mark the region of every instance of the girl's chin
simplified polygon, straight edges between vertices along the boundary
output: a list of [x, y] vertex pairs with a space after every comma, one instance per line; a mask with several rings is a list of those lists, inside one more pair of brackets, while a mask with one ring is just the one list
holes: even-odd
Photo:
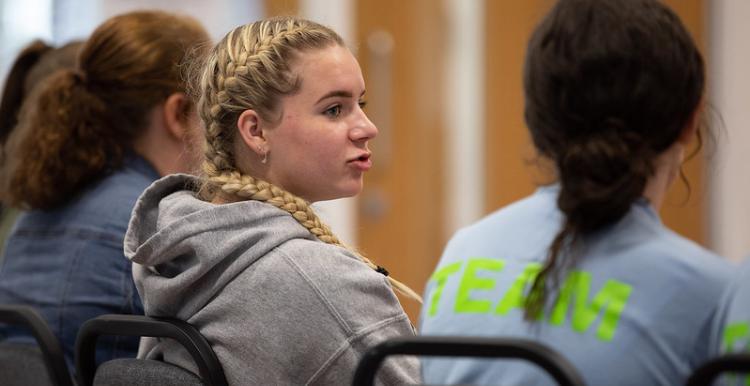
[[356, 196], [362, 192], [362, 183], [358, 184], [354, 184], [351, 186], [344, 186], [339, 189], [335, 191], [331, 191], [323, 193], [316, 195], [313, 199], [306, 197], [302, 197], [310, 202], [328, 201], [333, 200], [352, 197]]

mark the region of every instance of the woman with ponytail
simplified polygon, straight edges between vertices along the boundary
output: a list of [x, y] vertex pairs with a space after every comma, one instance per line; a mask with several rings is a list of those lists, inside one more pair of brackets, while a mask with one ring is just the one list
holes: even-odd
[[[73, 41], [59, 47], [53, 47], [40, 40], [35, 40], [23, 49], [14, 62], [6, 78], [0, 102], [0, 149], [18, 122], [18, 116], [23, 104], [28, 100], [32, 103], [34, 98], [30, 97], [35, 89], [43, 87], [44, 80], [57, 71], [74, 67], [76, 58], [82, 45], [81, 41]], [[4, 245], [11, 228], [20, 212], [18, 209], [0, 205], [0, 252]], [[0, 153], [0, 163], [3, 157]]]
[[[358, 361], [368, 348], [389, 338], [413, 334], [412, 326], [392, 290], [396, 289], [416, 299], [420, 297], [361, 254], [343, 244], [318, 217], [309, 204], [318, 201], [353, 196], [362, 191], [363, 175], [372, 165], [368, 143], [378, 132], [364, 112], [365, 85], [358, 63], [337, 33], [326, 27], [300, 18], [271, 18], [235, 28], [216, 45], [194, 72], [197, 106], [206, 130], [206, 149], [201, 178], [176, 174], [153, 183], [137, 202], [125, 241], [126, 255], [134, 262], [133, 272], [147, 315], [176, 317], [193, 324], [210, 341], [224, 369], [229, 385], [296, 384], [350, 385]], [[140, 353], [146, 357], [163, 356], [165, 360], [196, 371], [190, 358], [171, 341], [143, 340]], [[387, 363], [379, 373], [380, 382], [391, 385], [414, 382], [419, 373], [416, 361], [404, 359]]]
[[[61, 341], [68, 363], [72, 367], [75, 340], [80, 325], [86, 320], [105, 313], [143, 314], [143, 307], [132, 280], [131, 265], [123, 254], [123, 239], [135, 200], [149, 184], [165, 174], [196, 169], [198, 164], [191, 142], [197, 138], [195, 108], [186, 96], [179, 66], [185, 55], [195, 47], [207, 44], [208, 36], [202, 26], [192, 19], [160, 12], [135, 12], [111, 18], [98, 27], [80, 50], [75, 66], [53, 74], [24, 102], [17, 124], [4, 145], [2, 166], [0, 170], [0, 193], [3, 204], [24, 210], [8, 239], [0, 272], [0, 303], [27, 304], [38, 309]], [[98, 360], [136, 355], [138, 339], [120, 339], [99, 345]], [[14, 341], [29, 339], [20, 332], [3, 328], [0, 335]]]
[[[686, 149], [698, 134], [705, 94], [705, 72], [703, 58], [679, 18], [664, 4], [655, 0], [560, 0], [537, 27], [529, 41], [524, 71], [525, 119], [539, 156], [554, 165], [556, 182], [458, 232], [450, 242], [428, 286], [421, 320], [422, 334], [510, 336], [532, 339], [548, 345], [573, 362], [590, 385], [681, 385], [692, 370], [712, 354], [707, 333], [716, 316], [716, 301], [729, 276], [730, 268], [722, 259], [664, 227], [657, 214], [666, 193], [679, 173]], [[550, 384], [538, 369], [514, 363], [424, 361], [425, 381], [488, 384]]]
[[40, 40], [35, 40], [23, 49], [15, 60], [8, 73], [0, 102], [0, 143], [4, 143], [18, 122], [18, 115], [22, 105], [36, 87], [43, 84], [43, 80], [59, 70], [73, 68], [80, 49], [83, 43], [79, 41], [73, 41], [59, 47], [53, 47]]

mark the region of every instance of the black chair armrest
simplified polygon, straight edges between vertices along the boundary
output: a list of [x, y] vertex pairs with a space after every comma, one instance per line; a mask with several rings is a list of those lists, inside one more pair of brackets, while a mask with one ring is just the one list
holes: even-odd
[[219, 361], [207, 340], [190, 324], [181, 320], [170, 318], [160, 318], [137, 315], [108, 315], [99, 316], [84, 323], [79, 331], [76, 343], [76, 365], [80, 386], [87, 386], [92, 385], [96, 370], [95, 357], [96, 340], [101, 335], [137, 336], [170, 338], [175, 340], [185, 347], [197, 365], [201, 379], [208, 385], [223, 386], [227, 385], [224, 373]]
[[0, 305], [0, 322], [28, 328], [34, 336], [43, 355], [45, 366], [53, 383], [57, 385], [66, 386], [72, 386], [72, 379], [66, 364], [62, 347], [59, 341], [50, 329], [46, 322], [39, 314], [36, 310], [31, 307], [22, 305]]
[[688, 386], [704, 386], [709, 385], [722, 373], [733, 372], [750, 373], [750, 353], [735, 353], [733, 354], [726, 354], [710, 360], [698, 367], [690, 376], [686, 384]]
[[585, 385], [582, 377], [570, 362], [548, 347], [530, 340], [509, 338], [450, 337], [446, 336], [420, 336], [414, 337], [393, 339], [381, 343], [367, 351], [361, 360], [355, 373], [353, 385], [362, 386], [370, 386], [374, 384], [375, 374], [387, 356], [396, 355], [407, 355], [424, 356], [523, 359], [536, 364], [549, 373], [560, 385], [569, 386], [581, 386]]

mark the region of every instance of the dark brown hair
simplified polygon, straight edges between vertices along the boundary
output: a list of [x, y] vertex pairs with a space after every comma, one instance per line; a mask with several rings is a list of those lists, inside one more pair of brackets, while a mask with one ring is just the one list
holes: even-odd
[[157, 11], [139, 11], [116, 16], [107, 20], [95, 30], [82, 49], [77, 68], [54, 74], [36, 97], [35, 101], [22, 109], [19, 130], [15, 130], [6, 147], [6, 163], [2, 169], [3, 200], [10, 205], [36, 209], [51, 209], [63, 204], [90, 184], [120, 166], [125, 155], [145, 128], [150, 110], [174, 92], [184, 91], [186, 86], [180, 74], [179, 65], [189, 50], [210, 40], [203, 28], [195, 19]]
[[533, 284], [526, 305], [526, 317], [533, 319], [542, 311], [549, 289], [554, 289], [559, 272], [569, 267], [585, 246], [584, 237], [618, 221], [628, 212], [633, 202], [640, 198], [653, 171], [655, 157], [676, 142], [696, 111], [704, 94], [704, 61], [693, 40], [677, 16], [666, 6], [656, 0], [560, 0], [535, 30], [528, 45], [524, 74], [525, 117], [533, 141], [540, 155], [553, 160], [556, 166], [560, 188], [557, 204], [563, 215], [563, 226], [551, 244], [546, 262]]
[[58, 48], [53, 47], [40, 40], [35, 40], [24, 48], [13, 63], [6, 79], [0, 104], [0, 144], [4, 144], [8, 136], [18, 122], [18, 117], [22, 104], [33, 88], [41, 84], [43, 80], [57, 70], [74, 67], [77, 56], [83, 43], [78, 41], [68, 43]]

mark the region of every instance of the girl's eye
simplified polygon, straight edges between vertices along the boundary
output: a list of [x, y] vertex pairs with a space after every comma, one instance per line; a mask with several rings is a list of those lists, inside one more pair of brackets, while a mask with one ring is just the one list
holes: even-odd
[[341, 114], [341, 105], [337, 105], [325, 110], [324, 114], [332, 118], [336, 118], [337, 117]]
[[367, 101], [363, 101], [365, 100], [358, 102], [360, 109], [364, 109], [367, 105]]

